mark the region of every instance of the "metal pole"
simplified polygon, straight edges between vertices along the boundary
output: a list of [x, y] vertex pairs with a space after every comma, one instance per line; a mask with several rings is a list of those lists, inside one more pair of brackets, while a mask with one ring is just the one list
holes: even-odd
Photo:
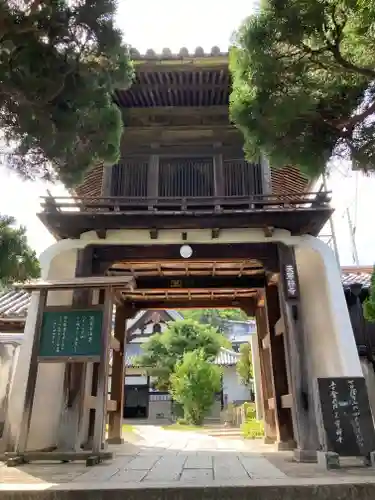
[[108, 360], [109, 340], [111, 328], [112, 316], [112, 289], [106, 289], [105, 294], [103, 310], [103, 318], [101, 338], [101, 352], [100, 361], [98, 369], [98, 386], [96, 398], [95, 418], [93, 444], [93, 455], [100, 454], [102, 444], [104, 436], [104, 427], [106, 422], [108, 391]]
[[[340, 261], [338, 248], [335, 231], [333, 220], [332, 216], [330, 216], [329, 221], [332, 239], [333, 249], [339, 268], [341, 267], [340, 265]], [[327, 190], [327, 186], [326, 177], [324, 173], [323, 176], [323, 187], [326, 192]]]
[[48, 290], [41, 290], [39, 293], [39, 297], [37, 314], [31, 354], [25, 395], [23, 415], [16, 443], [16, 452], [20, 455], [24, 454], [26, 450], [32, 414], [38, 371], [38, 354], [42, 327], [43, 319], [43, 315], [47, 299]]
[[349, 227], [350, 235], [352, 250], [352, 255], [355, 266], [359, 266], [359, 260], [355, 239], [355, 233], [351, 219], [350, 214], [349, 208], [346, 209]]

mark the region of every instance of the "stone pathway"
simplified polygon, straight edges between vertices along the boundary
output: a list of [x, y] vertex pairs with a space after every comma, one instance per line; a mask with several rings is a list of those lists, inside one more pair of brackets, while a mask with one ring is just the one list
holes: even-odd
[[[37, 488], [54, 484], [68, 485], [73, 488], [80, 487], [131, 487], [202, 485], [208, 486], [243, 485], [250, 485], [260, 481], [279, 484], [302, 478], [318, 478], [326, 480], [333, 477], [345, 481], [349, 474], [346, 470], [327, 472], [318, 471], [316, 464], [294, 464], [289, 453], [276, 453], [259, 441], [246, 441], [238, 439], [225, 439], [188, 431], [169, 431], [156, 426], [140, 426], [136, 428], [137, 438], [121, 446], [113, 447], [117, 458], [113, 460], [88, 469], [83, 462], [65, 464], [57, 463], [33, 463], [16, 468], [10, 468], [0, 465], [0, 490], [4, 489], [32, 486]], [[363, 479], [372, 480], [373, 469], [357, 469], [355, 474]]]

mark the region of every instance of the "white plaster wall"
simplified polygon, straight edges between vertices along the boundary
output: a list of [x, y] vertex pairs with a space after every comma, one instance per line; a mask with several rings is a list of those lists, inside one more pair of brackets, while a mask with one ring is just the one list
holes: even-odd
[[[63, 397], [64, 364], [57, 363], [39, 364], [34, 403], [27, 448], [31, 450], [48, 448], [56, 445], [57, 433], [61, 413]], [[24, 332], [24, 339], [21, 347], [11, 392], [8, 413], [6, 435], [8, 447], [12, 448], [15, 444], [18, 437], [23, 411], [26, 387], [38, 305], [38, 292], [33, 292]], [[72, 245], [69, 239], [54, 245], [45, 251], [40, 258], [43, 279], [67, 279], [74, 277], [77, 257], [76, 242]], [[55, 291], [48, 294], [48, 305], [70, 305], [72, 301], [72, 291]]]
[[[221, 231], [219, 239], [211, 240], [211, 230], [187, 231], [187, 240], [183, 242], [180, 230], [161, 230], [157, 240], [151, 240], [148, 230], [108, 230], [106, 240], [98, 238], [95, 232], [84, 233], [80, 240], [66, 240], [58, 242], [45, 251], [41, 257], [41, 262], [44, 278], [68, 278], [74, 275], [77, 248], [83, 248], [88, 244], [132, 244], [155, 245], [187, 243], [193, 245], [197, 243], [221, 244], [226, 243], [260, 243], [282, 242], [288, 245], [295, 245], [297, 265], [300, 276], [300, 285], [302, 304], [302, 320], [311, 366], [310, 377], [325, 376], [361, 376], [362, 372], [342, 288], [340, 274], [332, 252], [327, 245], [310, 236], [292, 237], [287, 230], [276, 230], [271, 238], [266, 238], [261, 229], [230, 229]], [[63, 365], [50, 364], [41, 367], [38, 379], [36, 402], [36, 410], [32, 422], [29, 444], [29, 448], [42, 448], [54, 445], [62, 402]], [[37, 296], [33, 295], [25, 330], [25, 340], [20, 353], [20, 361], [17, 366], [11, 398], [9, 415], [10, 435], [13, 440], [18, 430], [23, 408], [24, 394], [37, 308]], [[55, 292], [49, 304], [71, 304], [71, 293]]]
[[300, 241], [296, 248], [296, 260], [300, 285], [303, 328], [311, 373], [314, 377], [362, 376], [361, 368], [349, 315], [344, 295], [339, 267], [332, 251], [328, 246], [316, 238], [305, 236]]
[[15, 369], [17, 362], [20, 349], [20, 346], [14, 343], [0, 343], [0, 450], [5, 450], [5, 436], [4, 431], [6, 418], [7, 408], [8, 405], [10, 392], [14, 377]]
[[232, 403], [234, 401], [246, 401], [250, 400], [250, 389], [245, 386], [241, 383], [236, 371], [236, 366], [231, 366], [229, 367], [223, 367], [223, 395], [227, 394], [228, 399], [228, 403]]

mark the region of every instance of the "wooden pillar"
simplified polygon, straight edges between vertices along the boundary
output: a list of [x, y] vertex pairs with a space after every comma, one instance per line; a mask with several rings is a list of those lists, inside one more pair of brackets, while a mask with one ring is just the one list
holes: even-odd
[[123, 444], [122, 433], [122, 424], [124, 400], [125, 366], [126, 325], [127, 313], [125, 305], [116, 306], [114, 334], [115, 339], [119, 342], [119, 349], [113, 350], [111, 381], [111, 399], [117, 402], [116, 411], [110, 412], [109, 416], [108, 431], [108, 444]]
[[257, 334], [259, 350], [259, 355], [261, 378], [261, 385], [263, 406], [263, 410], [265, 437], [265, 443], [270, 444], [276, 442], [278, 438], [275, 413], [274, 409], [271, 404], [275, 394], [271, 370], [270, 353], [266, 341], [268, 333], [267, 320], [264, 304], [263, 306], [258, 307], [255, 314], [257, 326]]
[[281, 325], [286, 353], [286, 360], [291, 398], [291, 408], [295, 438], [297, 447], [296, 459], [303, 461], [313, 459], [319, 446], [317, 423], [314, 404], [313, 385], [309, 380], [308, 357], [305, 346], [300, 303], [300, 294], [297, 269], [295, 261], [294, 248], [279, 243], [280, 275], [280, 304], [283, 320]]
[[[58, 441], [58, 448], [67, 451], [79, 451], [81, 445], [80, 440], [80, 425], [83, 418], [86, 375], [86, 371], [87, 363], [66, 363], [64, 384], [65, 392], [65, 396], [59, 430]], [[92, 275], [93, 255], [92, 248], [89, 247], [77, 252], [76, 277], [87, 277]], [[73, 306], [87, 306], [91, 305], [92, 299], [92, 292], [89, 290], [77, 290], [73, 292], [73, 298], [72, 302]]]
[[149, 160], [147, 180], [147, 198], [157, 198], [159, 194], [159, 155], [150, 155]]
[[215, 148], [221, 146], [221, 144], [215, 144], [214, 147], [213, 168], [214, 174], [214, 197], [223, 197], [225, 192], [224, 181], [223, 157], [222, 153], [215, 152]]
[[279, 294], [277, 284], [267, 285], [265, 291], [265, 307], [266, 311], [268, 332], [264, 344], [268, 347], [270, 359], [273, 394], [272, 399], [268, 404], [274, 408], [275, 413], [277, 440], [281, 448], [294, 448], [294, 436], [291, 409], [290, 393], [289, 392], [285, 353], [283, 337], [276, 334], [276, 325], [280, 318]]
[[112, 177], [113, 167], [111, 166], [107, 166], [103, 165], [102, 183], [101, 190], [101, 194], [104, 198], [105, 197], [111, 196], [112, 182]]

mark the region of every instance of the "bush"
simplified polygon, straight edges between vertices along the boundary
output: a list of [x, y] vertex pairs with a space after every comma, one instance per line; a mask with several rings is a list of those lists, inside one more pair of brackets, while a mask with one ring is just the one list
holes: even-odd
[[215, 393], [220, 390], [221, 382], [221, 372], [219, 368], [206, 360], [205, 353], [202, 350], [184, 353], [183, 359], [176, 364], [175, 370], [170, 379], [171, 385], [171, 391], [173, 399], [182, 405], [184, 409], [184, 418], [190, 424], [197, 425], [201, 425], [205, 416], [213, 404]]
[[248, 403], [244, 403], [243, 405], [245, 416], [246, 421], [249, 420], [255, 420], [256, 418], [256, 410], [255, 403], [247, 402]]
[[241, 426], [241, 430], [245, 439], [253, 439], [260, 438], [264, 436], [264, 425], [262, 421], [259, 421], [254, 419], [252, 420], [248, 420], [243, 424]]

